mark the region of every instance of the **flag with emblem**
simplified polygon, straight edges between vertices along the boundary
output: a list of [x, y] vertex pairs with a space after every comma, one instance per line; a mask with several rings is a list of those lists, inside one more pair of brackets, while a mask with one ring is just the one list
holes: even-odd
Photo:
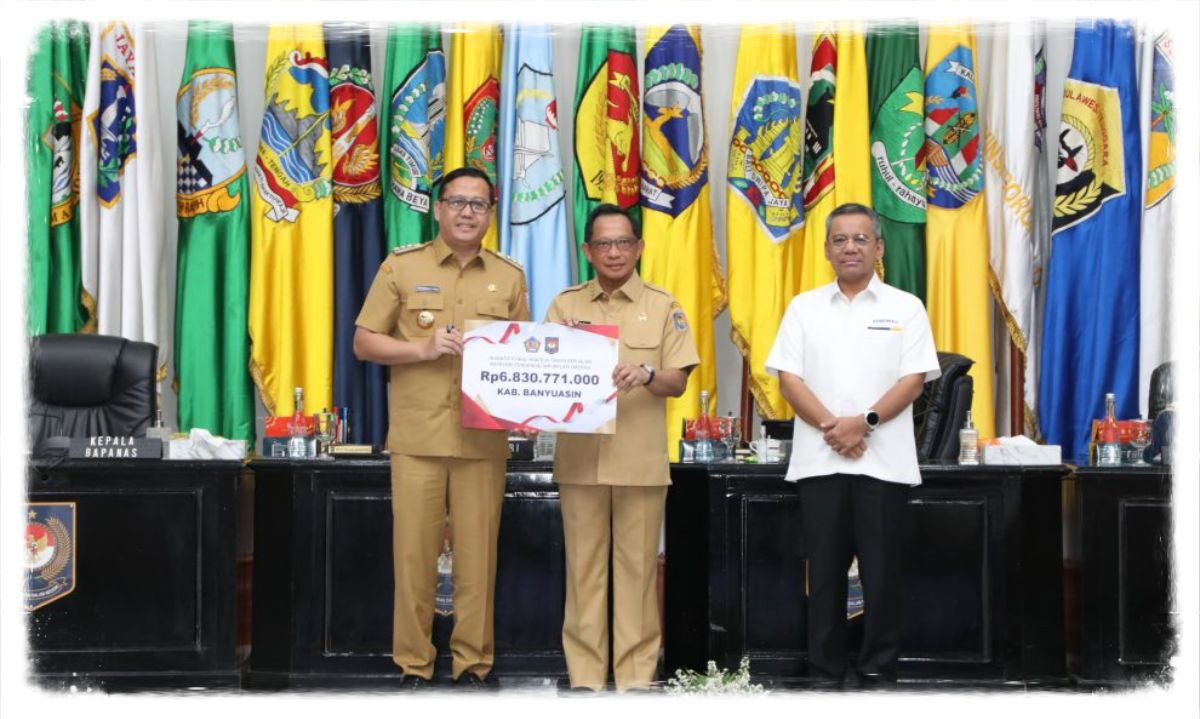
[[1103, 416], [1105, 393], [1115, 392], [1118, 417], [1127, 419], [1137, 413], [1140, 224], [1142, 203], [1142, 171], [1137, 103], [1134, 34], [1131, 25], [1081, 19], [1076, 26], [1072, 62], [1063, 88], [1062, 121], [1056, 133], [1057, 165], [1038, 402], [1041, 432], [1048, 443], [1061, 445], [1064, 462], [1086, 462], [1092, 420]]
[[518, 25], [507, 28], [501, 79], [502, 92], [499, 143], [502, 153], [498, 161], [500, 205], [498, 211], [500, 251], [525, 266], [532, 316], [542, 319], [556, 294], [571, 283], [571, 249], [567, 232], [563, 166], [559, 148], [558, 117], [552, 69], [552, 32], [548, 25]]
[[804, 198], [805, 236], [800, 269], [800, 292], [834, 282], [835, 274], [824, 253], [826, 218], [836, 206], [849, 202], [871, 205], [870, 144], [865, 47], [862, 31], [857, 23], [847, 22], [819, 27], [814, 33], [807, 105], [802, 189]]
[[30, 334], [75, 332], [83, 326], [86, 314], [82, 301], [80, 271], [80, 230], [78, 212], [80, 183], [79, 158], [89, 34], [87, 25], [77, 21], [55, 21], [40, 28], [29, 64], [27, 82], [26, 149], [28, 281], [27, 288], [27, 330]]
[[113, 21], [92, 26], [80, 161], [81, 272], [85, 303], [90, 313], [87, 330], [157, 344], [160, 382], [165, 378], [171, 343], [165, 281], [161, 152], [156, 66], [153, 38], [142, 25]]
[[637, 231], [641, 227], [639, 115], [640, 99], [635, 33], [631, 26], [585, 25], [581, 31], [575, 97], [573, 194], [574, 240], [579, 281], [592, 279], [594, 272], [583, 253], [586, 221], [591, 211], [600, 204], [613, 204], [627, 211]]
[[872, 28], [866, 37], [865, 51], [868, 70], [868, 88], [870, 119], [870, 163], [873, 207], [877, 212], [886, 247], [883, 259], [884, 277], [887, 283], [924, 299], [926, 286], [925, 261], [925, 190], [927, 179], [924, 152], [924, 78], [918, 57], [918, 29], [914, 22]]
[[701, 364], [691, 375], [684, 395], [667, 402], [668, 451], [673, 462], [678, 460], [678, 446], [683, 418], [696, 414], [701, 389], [716, 397], [716, 374], [713, 320], [726, 304], [725, 287], [713, 236], [708, 179], [709, 152], [701, 82], [702, 50], [699, 27], [678, 25], [647, 28], [643, 103], [642, 194], [644, 251], [641, 260], [641, 277], [671, 293], [681, 305], [698, 348]]
[[[485, 172], [495, 185], [497, 180], [496, 163], [496, 138], [500, 93], [499, 80], [503, 39], [498, 25], [466, 23], [455, 27], [451, 35], [449, 78], [447, 97], [447, 116], [445, 126], [445, 158], [444, 167], [446, 172], [462, 167], [472, 167]], [[499, 246], [494, 213], [489, 228], [482, 241], [485, 248], [496, 250]]]
[[332, 407], [333, 323], [333, 203], [329, 73], [321, 24], [299, 25], [272, 25], [268, 31], [265, 80], [265, 107], [254, 171], [251, 210], [252, 249], [249, 327], [252, 345], [251, 371], [268, 414], [281, 416], [293, 413], [293, 388], [303, 387], [307, 408]]
[[198, 426], [216, 435], [253, 442], [255, 431], [253, 388], [248, 369], [249, 353], [247, 318], [249, 295], [249, 186], [239, 121], [236, 67], [232, 23], [189, 21], [182, 82], [176, 97], [177, 139], [177, 213], [178, 225], [175, 319], [175, 380], [178, 393], [179, 429], [184, 432]]
[[381, 168], [374, 84], [371, 75], [369, 29], [363, 24], [340, 23], [326, 25], [326, 48], [329, 60], [330, 112], [334, 214], [334, 314], [333, 406], [350, 409], [350, 442], [384, 445], [388, 426], [386, 370], [382, 365], [358, 360], [353, 353], [354, 324], [371, 283], [386, 254], [381, 195]]
[[926, 62], [925, 97], [925, 149], [928, 174], [926, 242], [927, 260], [927, 286], [926, 303], [937, 350], [962, 354], [975, 362], [970, 371], [974, 381], [972, 416], [981, 437], [994, 437], [993, 369], [988, 276], [988, 225], [983, 193], [984, 171], [981, 153], [980, 117], [976, 93], [974, 32], [965, 25], [939, 25], [929, 29]]
[[1144, 212], [1142, 217], [1140, 290], [1139, 410], [1142, 416], [1148, 417], [1150, 375], [1160, 364], [1175, 357], [1171, 341], [1172, 318], [1171, 299], [1173, 288], [1174, 204], [1176, 161], [1175, 141], [1176, 127], [1172, 39], [1169, 33], [1142, 38], [1140, 78], [1140, 121], [1145, 162]]
[[1025, 419], [1025, 434], [1038, 438], [1035, 417], [1038, 360], [1038, 303], [1045, 247], [1049, 232], [1048, 215], [1043, 213], [1048, 185], [1047, 169], [1044, 155], [1045, 117], [1044, 91], [1046, 76], [1044, 23], [1016, 20], [993, 27], [990, 72], [986, 74], [983, 150], [990, 261], [989, 283], [1001, 320], [995, 337], [1004, 349], [996, 352], [996, 420], [998, 433], [1006, 435], [1015, 433], [1010, 425], [1012, 380], [1009, 339], [1019, 352], [1018, 376], [1023, 376], [1023, 407], [1016, 408]]
[[798, 76], [795, 33], [790, 25], [745, 25], [741, 28], [734, 79], [731, 112], [731, 132], [726, 191], [726, 226], [728, 274], [728, 299], [733, 340], [749, 367], [749, 388], [763, 417], [775, 419], [791, 418], [793, 413], [780, 391], [778, 379], [765, 371], [765, 361], [787, 306], [799, 289], [799, 265], [804, 235], [802, 186], [804, 102]]
[[442, 49], [440, 29], [431, 25], [394, 25], [389, 27], [385, 81], [386, 100], [382, 104], [385, 155], [387, 171], [384, 194], [384, 211], [388, 248], [429, 241], [438, 233], [432, 207], [435, 186], [442, 177], [446, 112], [446, 58]]

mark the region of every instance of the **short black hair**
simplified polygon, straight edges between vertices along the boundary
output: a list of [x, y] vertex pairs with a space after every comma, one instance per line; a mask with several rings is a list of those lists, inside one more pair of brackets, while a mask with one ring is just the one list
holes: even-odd
[[486, 184], [488, 189], [488, 196], [489, 204], [494, 204], [495, 192], [494, 184], [486, 173], [478, 168], [466, 166], [455, 169], [443, 176], [438, 185], [438, 199], [441, 199], [443, 189], [454, 181], [465, 177], [483, 180]]
[[589, 214], [585, 226], [585, 233], [584, 242], [590, 242], [593, 234], [594, 222], [599, 218], [605, 216], [622, 216], [628, 221], [633, 230], [634, 236], [640, 239], [638, 235], [636, 226], [628, 211], [610, 203], [603, 203], [594, 208]]
[[829, 234], [833, 219], [838, 216], [847, 215], [865, 215], [871, 220], [873, 232], [877, 239], [883, 239], [879, 218], [877, 213], [870, 207], [857, 203], [845, 203], [840, 205], [830, 212], [825, 221], [825, 229], [826, 241], [829, 238]]

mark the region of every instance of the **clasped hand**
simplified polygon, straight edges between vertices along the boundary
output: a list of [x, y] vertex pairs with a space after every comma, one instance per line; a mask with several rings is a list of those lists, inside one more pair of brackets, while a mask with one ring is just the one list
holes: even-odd
[[841, 456], [851, 459], [858, 459], [865, 453], [867, 428], [863, 418], [859, 416], [850, 417], [835, 417], [821, 423], [817, 426], [822, 430], [824, 439], [827, 445]]
[[458, 330], [448, 327], [443, 327], [436, 330], [425, 344], [424, 351], [425, 360], [434, 360], [444, 355], [452, 355], [459, 356], [463, 355], [464, 338]]

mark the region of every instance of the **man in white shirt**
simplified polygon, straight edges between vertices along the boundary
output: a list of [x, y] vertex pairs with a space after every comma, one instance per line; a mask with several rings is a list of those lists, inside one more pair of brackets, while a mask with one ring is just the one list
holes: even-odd
[[880, 282], [873, 269], [885, 251], [876, 213], [863, 205], [845, 204], [835, 209], [826, 220], [825, 254], [837, 276], [836, 282], [795, 296], [788, 307], [765, 367], [780, 378], [782, 393], [797, 414], [787, 481], [798, 481], [808, 573], [808, 670], [818, 686], [841, 686], [846, 672], [846, 617], [847, 572], [856, 554], [864, 591], [864, 635], [856, 666], [865, 684], [895, 681], [901, 631], [900, 569], [908, 486], [920, 484], [911, 408], [926, 382], [941, 376], [928, 318], [919, 298]]

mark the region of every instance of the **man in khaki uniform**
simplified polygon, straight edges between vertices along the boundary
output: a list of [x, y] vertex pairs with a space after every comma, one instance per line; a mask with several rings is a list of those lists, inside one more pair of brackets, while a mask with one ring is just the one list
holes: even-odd
[[506, 432], [462, 429], [460, 417], [462, 332], [468, 319], [529, 320], [526, 280], [519, 264], [480, 246], [492, 214], [492, 185], [484, 173], [467, 167], [445, 175], [435, 210], [440, 234], [428, 244], [397, 248], [382, 264], [356, 321], [354, 348], [357, 358], [390, 365], [390, 425], [387, 443], [391, 456], [394, 574], [393, 661], [403, 669], [405, 685], [421, 687], [432, 678], [436, 653], [431, 636], [437, 569], [448, 506], [452, 533], [455, 622], [450, 643], [455, 683], [481, 687], [493, 664], [493, 614], [496, 547], [508, 449]]
[[603, 689], [608, 673], [608, 629], [607, 612], [610, 545], [613, 559], [613, 666], [617, 691], [647, 687], [654, 678], [661, 641], [656, 589], [657, 555], [669, 476], [666, 425], [666, 398], [683, 395], [690, 370], [700, 363], [683, 309], [667, 291], [643, 282], [635, 271], [643, 246], [626, 214], [614, 205], [601, 205], [592, 212], [586, 225], [584, 251], [596, 274], [595, 279], [560, 292], [548, 310], [546, 321], [570, 325], [582, 323], [619, 325], [621, 341], [613, 381], [619, 391], [615, 435], [559, 434], [553, 471], [560, 493], [566, 547], [567, 579], [563, 640], [571, 688]]

